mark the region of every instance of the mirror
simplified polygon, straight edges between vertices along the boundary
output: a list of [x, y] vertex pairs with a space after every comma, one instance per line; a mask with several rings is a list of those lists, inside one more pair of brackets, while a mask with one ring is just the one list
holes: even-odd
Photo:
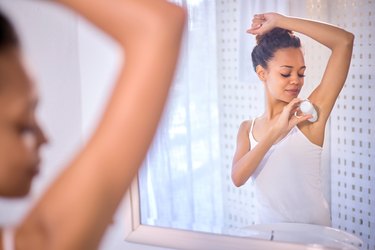
[[[326, 199], [331, 202], [332, 226], [360, 237], [364, 242], [364, 250], [375, 247], [374, 235], [370, 233], [374, 228], [371, 218], [374, 204], [373, 193], [373, 157], [371, 150], [374, 143], [371, 121], [375, 109], [372, 98], [374, 76], [370, 69], [374, 64], [371, 48], [373, 41], [374, 2], [340, 1], [211, 1], [197, 0], [183, 2], [189, 10], [188, 28], [183, 47], [180, 65], [165, 114], [157, 135], [130, 194], [129, 218], [133, 220], [127, 231], [127, 240], [148, 243], [140, 236], [143, 230], [149, 230], [159, 239], [148, 239], [149, 243], [166, 246], [164, 242], [170, 237], [179, 240], [178, 232], [198, 239], [204, 233], [206, 241], [216, 241], [218, 235], [231, 236], [255, 236], [243, 229], [254, 224], [254, 193], [250, 183], [238, 189], [232, 184], [230, 176], [231, 163], [235, 147], [237, 130], [242, 121], [260, 114], [263, 108], [263, 89], [251, 68], [250, 54], [255, 38], [244, 33], [254, 13], [274, 11], [289, 15], [311, 18], [336, 24], [354, 33], [356, 37], [351, 68], [344, 88], [337, 101], [328, 126], [323, 155], [323, 171]], [[329, 51], [311, 40], [301, 36], [308, 73], [301, 97], [307, 97], [322, 75]]]
[[[241, 122], [260, 113], [263, 105], [262, 89], [251, 69], [249, 54], [254, 44], [254, 38], [244, 33], [253, 13], [271, 11], [331, 22], [347, 29], [355, 34], [356, 38], [351, 67], [346, 84], [331, 116], [324, 155], [327, 196], [331, 205], [333, 226], [359, 236], [364, 242], [363, 249], [375, 249], [374, 226], [374, 149], [375, 141], [372, 123], [374, 118], [374, 39], [374, 1], [327, 1], [311, 0], [301, 1], [289, 0], [277, 1], [237, 0], [219, 1], [197, 0], [175, 0], [189, 9], [188, 29], [182, 52], [180, 68], [176, 75], [176, 81], [157, 137], [143, 168], [126, 198], [126, 240], [178, 249], [246, 249], [250, 246], [260, 249], [304, 249], [297, 244], [279, 242], [271, 235], [265, 240], [249, 238], [249, 232], [237, 229], [252, 225], [254, 211], [251, 184], [241, 188], [234, 188], [229, 176], [238, 126]], [[37, 75], [41, 77], [44, 105], [41, 111], [53, 131], [55, 146], [49, 153], [46, 165], [51, 165], [42, 177], [39, 186], [45, 186], [55, 174], [56, 169], [75, 147], [76, 143], [89, 135], [102, 106], [115, 73], [119, 55], [111, 41], [104, 42], [86, 30], [75, 16], [68, 13], [60, 13], [60, 8], [41, 8], [49, 3], [41, 1], [0, 1], [2, 8], [12, 13], [25, 37], [25, 52], [35, 63]], [[307, 39], [303, 40], [309, 73], [305, 83], [316, 83], [321, 75], [328, 51]], [[6, 207], [1, 214], [8, 218], [15, 217], [16, 209]], [[305, 85], [305, 95], [315, 86]], [[56, 109], [63, 119], [55, 120]], [[101, 60], [92, 60], [93, 52]], [[67, 126], [66, 120], [75, 121]], [[161, 210], [161, 204], [168, 208]]]

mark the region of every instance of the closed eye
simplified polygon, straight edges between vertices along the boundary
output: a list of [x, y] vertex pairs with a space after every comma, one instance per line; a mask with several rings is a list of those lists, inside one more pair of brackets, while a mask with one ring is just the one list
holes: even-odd
[[36, 132], [36, 127], [33, 125], [28, 125], [24, 124], [26, 125], [19, 125], [17, 128], [19, 133], [22, 134], [30, 133], [35, 134]]
[[[291, 76], [291, 74], [281, 74], [282, 77], [287, 78]], [[306, 76], [303, 74], [298, 74], [298, 77], [303, 78]]]

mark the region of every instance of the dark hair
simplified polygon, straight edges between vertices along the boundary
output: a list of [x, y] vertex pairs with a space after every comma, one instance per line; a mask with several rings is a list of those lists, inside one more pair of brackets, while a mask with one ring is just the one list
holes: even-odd
[[301, 44], [300, 39], [294, 35], [292, 31], [280, 28], [275, 28], [270, 31], [262, 35], [257, 35], [256, 38], [257, 44], [254, 48], [251, 54], [254, 70], [256, 70], [256, 66], [260, 65], [265, 68], [267, 68], [267, 62], [274, 57], [275, 52], [280, 49], [285, 48], [300, 48]]
[[6, 16], [0, 11], [0, 51], [4, 51], [2, 50], [7, 49], [10, 47], [18, 47], [19, 45], [19, 40], [17, 35], [12, 25]]

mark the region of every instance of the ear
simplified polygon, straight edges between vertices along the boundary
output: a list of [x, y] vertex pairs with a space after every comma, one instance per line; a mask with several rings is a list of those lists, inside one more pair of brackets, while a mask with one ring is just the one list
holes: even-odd
[[266, 71], [261, 65], [257, 65], [256, 68], [256, 72], [258, 76], [259, 79], [263, 82], [267, 81], [266, 80]]

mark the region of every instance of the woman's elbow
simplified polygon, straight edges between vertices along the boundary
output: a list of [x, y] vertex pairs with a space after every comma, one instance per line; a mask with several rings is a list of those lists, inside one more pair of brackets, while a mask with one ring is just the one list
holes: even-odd
[[180, 34], [183, 29], [184, 28], [187, 16], [186, 10], [182, 7], [180, 7], [174, 4], [166, 3], [166, 6], [150, 18], [150, 20], [153, 26], [155, 32], [159, 34], [164, 31], [169, 35], [177, 34], [180, 35]]
[[232, 170], [231, 178], [233, 183], [236, 187], [240, 187], [245, 183], [240, 176], [236, 175], [237, 174], [233, 171]]
[[351, 52], [353, 48], [354, 42], [355, 37], [354, 34], [347, 31], [344, 31], [344, 32], [340, 38], [337, 38], [335, 47], [332, 48], [333, 52], [334, 50], [338, 50], [336, 51], [341, 54], [347, 52]]
[[354, 34], [350, 32], [346, 32], [345, 40], [344, 41], [345, 45], [349, 47], [353, 47], [355, 36]]

